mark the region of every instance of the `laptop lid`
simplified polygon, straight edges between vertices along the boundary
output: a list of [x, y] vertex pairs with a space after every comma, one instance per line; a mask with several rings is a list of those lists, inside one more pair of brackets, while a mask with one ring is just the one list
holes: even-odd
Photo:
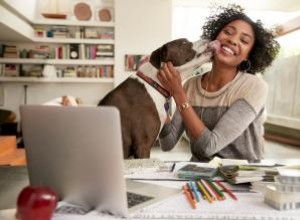
[[73, 203], [90, 208], [95, 208], [100, 211], [105, 211], [116, 215], [125, 216], [128, 214], [126, 195], [126, 185], [123, 176], [123, 160], [120, 115], [117, 109], [113, 107], [65, 107], [34, 105], [22, 105], [20, 108], [23, 136], [25, 145], [28, 167], [29, 180], [31, 185], [42, 185], [52, 187], [58, 194], [60, 198]]

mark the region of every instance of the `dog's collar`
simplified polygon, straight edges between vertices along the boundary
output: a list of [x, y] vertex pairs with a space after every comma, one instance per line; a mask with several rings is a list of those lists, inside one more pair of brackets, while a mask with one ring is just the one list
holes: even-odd
[[170, 93], [164, 88], [151, 78], [146, 75], [142, 72], [141, 71], [137, 71], [136, 75], [143, 79], [145, 81], [159, 92], [166, 98], [170, 98]]

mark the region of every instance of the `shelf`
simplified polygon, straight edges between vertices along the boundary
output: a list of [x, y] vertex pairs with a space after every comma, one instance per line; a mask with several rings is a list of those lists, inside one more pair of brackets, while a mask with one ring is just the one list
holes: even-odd
[[22, 59], [4, 58], [0, 58], [0, 63], [11, 64], [44, 64], [63, 65], [114, 65], [114, 58], [107, 58], [91, 60], [89, 59]]
[[39, 77], [41, 78], [33, 77], [0, 77], [0, 82], [4, 82], [21, 83], [113, 83], [115, 79], [111, 78], [67, 78], [47, 78]]
[[68, 44], [73, 43], [82, 44], [114, 44], [114, 39], [86, 39], [68, 38], [43, 38], [35, 37], [31, 39], [34, 41], [32, 42], [41, 43], [64, 43]]
[[33, 25], [59, 25], [74, 26], [78, 26], [97, 27], [114, 27], [116, 23], [112, 22], [108, 22], [94, 21], [80, 21], [66, 20], [48, 19], [36, 19], [35, 21], [34, 19]]

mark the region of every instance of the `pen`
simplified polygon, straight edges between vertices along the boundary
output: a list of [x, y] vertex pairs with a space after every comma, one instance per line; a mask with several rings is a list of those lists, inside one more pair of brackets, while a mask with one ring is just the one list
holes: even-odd
[[175, 168], [176, 164], [175, 162], [174, 162], [170, 170], [170, 172], [173, 172]]
[[233, 192], [224, 186], [219, 180], [215, 180], [216, 184], [217, 184], [225, 191], [223, 192], [227, 192], [229, 195], [230, 196], [235, 200], [237, 200], [237, 198], [233, 193]]
[[185, 196], [192, 207], [194, 209], [196, 209], [196, 201], [193, 199], [192, 199], [191, 195], [188, 191], [187, 187], [185, 185], [181, 187], [183, 188], [182, 189]]
[[210, 203], [214, 202], [213, 201], [209, 194], [208, 193], [205, 189], [200, 181], [197, 182], [197, 183], [199, 187], [205, 196], [206, 198], [209, 202]]

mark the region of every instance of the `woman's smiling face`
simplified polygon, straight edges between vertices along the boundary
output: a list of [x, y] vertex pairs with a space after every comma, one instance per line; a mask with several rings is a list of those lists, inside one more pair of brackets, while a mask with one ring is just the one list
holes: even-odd
[[231, 66], [238, 66], [243, 60], [247, 60], [250, 52], [253, 47], [255, 41], [255, 37], [253, 29], [250, 24], [242, 20], [235, 20], [224, 26], [218, 35], [216, 39], [220, 41], [221, 47], [220, 52], [215, 57], [215, 61]]

